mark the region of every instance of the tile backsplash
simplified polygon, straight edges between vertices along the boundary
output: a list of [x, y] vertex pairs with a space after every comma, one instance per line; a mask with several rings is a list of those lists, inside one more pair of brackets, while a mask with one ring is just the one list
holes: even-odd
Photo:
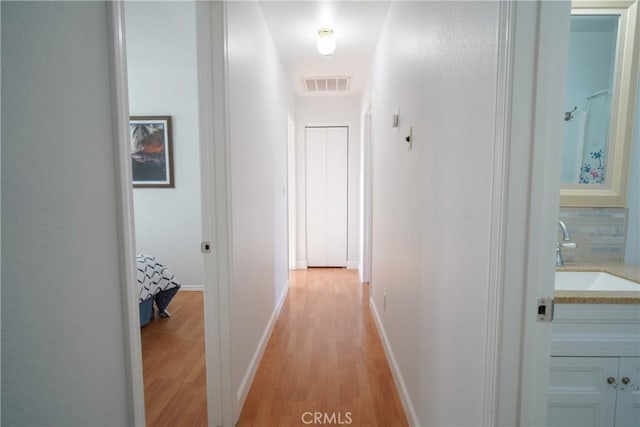
[[[578, 245], [575, 249], [563, 248], [562, 252], [565, 263], [578, 262], [624, 262], [625, 248], [626, 208], [584, 208], [560, 207], [559, 218], [565, 222], [571, 234], [572, 240]], [[562, 240], [562, 234], [558, 228], [558, 241]]]

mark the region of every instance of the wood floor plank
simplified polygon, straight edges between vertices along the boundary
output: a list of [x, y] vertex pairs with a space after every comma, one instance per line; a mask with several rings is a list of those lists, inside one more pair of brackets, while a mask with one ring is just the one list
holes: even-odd
[[148, 427], [164, 426], [181, 427], [207, 426], [204, 332], [202, 292], [180, 292], [176, 294], [169, 307], [172, 317], [168, 318], [156, 318], [141, 330], [144, 379], [146, 420]]
[[333, 417], [334, 424], [346, 423], [348, 413], [352, 426], [406, 426], [407, 422], [369, 307], [368, 285], [359, 284], [356, 271], [343, 269], [309, 269], [290, 272], [290, 290], [265, 351], [237, 425], [241, 427], [260, 426], [304, 426], [302, 417], [305, 412], [319, 412]]
[[[306, 412], [318, 412], [337, 417], [344, 423], [348, 412], [352, 426], [407, 426], [406, 420], [376, 328], [368, 306], [368, 287], [360, 284], [355, 271], [342, 269], [310, 269], [291, 272], [289, 294], [277, 321], [238, 422], [240, 427], [303, 426], [301, 416]], [[147, 426], [203, 426], [207, 424], [202, 294], [198, 292], [179, 292], [169, 307], [173, 317], [166, 319], [156, 319], [141, 330], [142, 340]]]

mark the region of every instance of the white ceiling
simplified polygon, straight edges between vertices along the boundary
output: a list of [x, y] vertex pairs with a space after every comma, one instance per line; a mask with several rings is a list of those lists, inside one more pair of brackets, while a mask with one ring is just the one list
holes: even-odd
[[[351, 89], [347, 92], [329, 92], [324, 94], [335, 95], [360, 95], [367, 84], [377, 41], [388, 11], [390, 3], [386, 1], [261, 1], [260, 5], [285, 69], [291, 79], [296, 95], [314, 95], [305, 90], [302, 79], [306, 77], [333, 76], [351, 76]], [[336, 42], [336, 51], [333, 56], [326, 57], [319, 54], [316, 49], [317, 31], [323, 27], [333, 28]]]

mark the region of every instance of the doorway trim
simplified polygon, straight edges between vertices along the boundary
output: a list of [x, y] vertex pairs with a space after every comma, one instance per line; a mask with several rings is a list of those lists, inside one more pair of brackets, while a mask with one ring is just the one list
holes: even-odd
[[145, 426], [145, 407], [141, 341], [135, 258], [135, 227], [133, 205], [132, 174], [130, 166], [129, 128], [129, 111], [126, 52], [124, 25], [124, 2], [108, 2], [107, 4], [111, 70], [110, 68], [112, 115], [114, 142], [115, 171], [117, 196], [116, 217], [118, 232], [118, 250], [120, 269], [124, 322], [125, 350], [128, 354], [126, 361], [128, 388], [128, 400], [130, 404], [130, 415], [135, 426]]
[[289, 270], [294, 270], [298, 267], [296, 265], [297, 251], [297, 235], [296, 230], [297, 226], [296, 205], [297, 207], [296, 186], [296, 151], [295, 122], [289, 114], [287, 120], [287, 193], [288, 215], [287, 221], [288, 227], [288, 258]]
[[512, 99], [513, 58], [515, 41], [514, 34], [515, 9], [511, 2], [500, 2], [498, 27], [495, 113], [492, 170], [493, 169], [489, 253], [489, 282], [487, 300], [486, 350], [485, 357], [483, 405], [483, 425], [496, 425], [496, 407], [499, 401], [497, 384], [501, 365], [499, 347], [502, 337], [501, 323], [505, 320], [502, 302], [505, 285], [504, 269], [506, 254], [506, 239], [507, 233], [506, 220], [508, 208], [507, 198], [509, 179], [510, 124], [512, 112]]
[[228, 86], [226, 36], [226, 6], [224, 2], [196, 2], [196, 43], [198, 54], [197, 66], [201, 180], [202, 198], [202, 240], [211, 242], [212, 253], [204, 255], [204, 312], [208, 422], [208, 426], [234, 426], [234, 411], [231, 372], [230, 292], [231, 274], [231, 238], [229, 178], [228, 120], [227, 116], [228, 104], [227, 90]]
[[373, 141], [372, 132], [372, 101], [369, 99], [365, 113], [362, 117], [362, 130], [363, 128], [361, 155], [361, 207], [360, 250], [360, 254], [361, 258], [359, 271], [360, 275], [360, 281], [364, 283], [371, 283], [372, 267], [372, 234], [373, 226], [372, 222], [373, 210], [373, 149], [372, 145]]
[[[507, 140], [507, 183], [502, 194], [506, 199], [506, 210], [502, 225], [504, 231], [501, 272], [503, 285], [492, 306], [500, 310], [499, 321], [493, 330], [496, 335], [491, 356], [495, 361], [495, 377], [485, 387], [495, 396], [493, 405], [485, 404], [485, 425], [508, 425], [531, 426], [545, 425], [551, 341], [551, 323], [537, 323], [537, 298], [552, 297], [555, 269], [553, 259], [557, 216], [559, 208], [560, 162], [560, 148], [555, 142], [562, 138], [562, 98], [557, 96], [564, 91], [570, 8], [570, 1], [547, 2], [539, 0], [534, 2], [501, 2], [501, 8], [510, 22], [511, 53], [508, 104], [504, 135]], [[545, 170], [542, 174], [534, 175], [535, 170]]]

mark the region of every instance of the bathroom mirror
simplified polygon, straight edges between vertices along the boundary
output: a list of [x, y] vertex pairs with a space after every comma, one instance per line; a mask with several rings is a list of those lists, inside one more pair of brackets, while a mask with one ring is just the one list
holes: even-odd
[[561, 206], [624, 206], [629, 165], [629, 156], [633, 134], [635, 106], [638, 82], [638, 52], [640, 48], [638, 38], [638, 1], [601, 1], [573, 1], [572, 10], [565, 95], [564, 136], [562, 149]]

